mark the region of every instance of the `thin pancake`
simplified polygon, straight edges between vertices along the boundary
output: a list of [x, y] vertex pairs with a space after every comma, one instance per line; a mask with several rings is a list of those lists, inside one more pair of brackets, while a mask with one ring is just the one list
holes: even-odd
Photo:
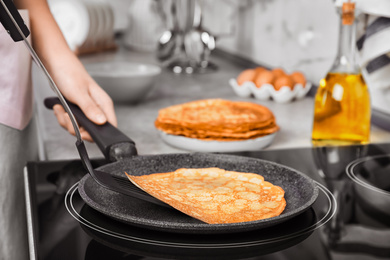
[[277, 125], [273, 124], [265, 128], [255, 129], [250, 130], [242, 132], [233, 132], [228, 130], [222, 129], [209, 130], [197, 129], [193, 129], [184, 127], [169, 125], [164, 125], [156, 123], [157, 129], [164, 129], [164, 132], [174, 135], [180, 135], [192, 138], [203, 139], [211, 139], [215, 140], [220, 139], [225, 139], [239, 140], [256, 138], [262, 136], [274, 133], [280, 128]]
[[163, 121], [167, 120], [178, 121], [188, 123], [193, 123], [197, 124], [202, 122], [206, 123], [222, 121], [228, 121], [235, 124], [252, 123], [256, 123], [266, 121], [272, 117], [270, 111], [266, 107], [258, 105], [254, 103], [246, 102], [236, 102], [220, 99], [208, 99], [204, 100], [199, 100], [172, 106], [159, 110], [159, 116]]
[[220, 99], [210, 99], [206, 100], [200, 100], [172, 106], [159, 110], [158, 121], [166, 123], [178, 123], [181, 125], [202, 125], [206, 126], [219, 125], [222, 123], [226, 125], [240, 126], [244, 125], [257, 125], [255, 126], [267, 125], [274, 118], [272, 113], [268, 108], [254, 103], [246, 102], [236, 102]]
[[236, 102], [220, 99], [209, 99], [207, 100], [200, 100], [172, 106], [160, 110], [155, 123], [156, 128], [169, 134], [178, 135], [205, 140], [220, 140], [229, 141], [250, 139], [274, 133], [280, 129], [276, 124], [275, 118], [271, 111], [267, 108], [258, 104], [247, 102]]
[[252, 173], [247, 173], [228, 171], [217, 168], [188, 169], [182, 168], [174, 172], [153, 174], [140, 176], [133, 176], [126, 174], [131, 181], [146, 192], [188, 215], [210, 224], [234, 223], [258, 220], [272, 217], [280, 215], [283, 211], [286, 205], [283, 189], [268, 182], [260, 175]]

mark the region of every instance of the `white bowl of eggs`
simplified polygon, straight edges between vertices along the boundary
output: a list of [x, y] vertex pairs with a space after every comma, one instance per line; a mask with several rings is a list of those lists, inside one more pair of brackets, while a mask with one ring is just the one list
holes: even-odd
[[229, 83], [237, 95], [241, 97], [253, 97], [259, 100], [267, 100], [271, 99], [279, 103], [284, 103], [303, 98], [309, 91], [312, 85], [307, 81], [303, 73], [297, 71], [290, 74], [287, 74], [282, 68], [276, 68], [272, 70], [268, 70], [262, 67], [259, 67], [251, 69], [246, 69], [239, 74], [237, 78], [233, 78], [229, 80]]

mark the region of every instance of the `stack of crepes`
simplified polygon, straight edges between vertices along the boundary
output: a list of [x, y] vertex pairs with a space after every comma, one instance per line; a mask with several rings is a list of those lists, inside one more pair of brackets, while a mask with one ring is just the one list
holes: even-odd
[[205, 100], [200, 100], [172, 106], [160, 110], [155, 123], [156, 128], [166, 133], [173, 135], [177, 135], [204, 140], [231, 141], [238, 141], [257, 138], [274, 133], [279, 129], [273, 114], [269, 109], [256, 103], [231, 101], [220, 99], [209, 99]]

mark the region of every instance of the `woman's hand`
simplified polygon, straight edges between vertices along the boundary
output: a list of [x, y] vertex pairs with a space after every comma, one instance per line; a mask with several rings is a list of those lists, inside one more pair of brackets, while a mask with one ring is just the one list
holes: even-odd
[[[78, 58], [69, 48], [66, 41], [52, 15], [46, 0], [14, 0], [17, 7], [21, 9], [28, 9], [30, 18], [31, 35], [34, 48], [56, 84], [66, 99], [79, 106], [89, 119], [97, 124], [103, 124], [107, 121], [117, 127], [117, 121], [112, 100], [100, 86], [91, 78]], [[61, 106], [57, 105], [53, 108], [59, 124], [72, 134], [75, 135], [70, 119]], [[91, 137], [85, 130], [81, 128], [81, 134], [83, 139], [92, 141]]]
[[[78, 60], [71, 61], [67, 60], [71, 57], [67, 57], [65, 62], [61, 63], [61, 67], [53, 71], [52, 76], [54, 80], [66, 99], [79, 106], [84, 113], [90, 120], [96, 124], [105, 124], [108, 120], [112, 125], [117, 126], [117, 123], [113, 103], [111, 99], [103, 89], [92, 79]], [[71, 122], [69, 116], [61, 105], [55, 105], [53, 108], [55, 115], [60, 125], [73, 135], [75, 135], [75, 131]], [[81, 137], [85, 140], [92, 141], [92, 139], [88, 133], [80, 126]]]

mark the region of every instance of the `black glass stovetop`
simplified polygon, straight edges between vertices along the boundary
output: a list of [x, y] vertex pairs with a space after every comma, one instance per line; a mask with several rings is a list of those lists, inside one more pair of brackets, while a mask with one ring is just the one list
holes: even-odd
[[[78, 195], [77, 182], [86, 174], [79, 160], [50, 161], [46, 162], [28, 162], [25, 173], [27, 207], [29, 231], [30, 255], [40, 260], [123, 259], [314, 259], [355, 259], [390, 259], [390, 159], [386, 159], [390, 151], [390, 143], [350, 146], [289, 149], [252, 152], [230, 153], [237, 155], [258, 158], [275, 162], [291, 167], [309, 176], [331, 194], [323, 193], [312, 208], [295, 218], [275, 227], [232, 234], [179, 234], [159, 232], [121, 223], [109, 218], [87, 206]], [[361, 185], [357, 185], [346, 172], [347, 165], [361, 157], [365, 164], [364, 172], [360, 167], [353, 168], [362, 171], [355, 179], [366, 178], [373, 186], [377, 185], [379, 192]], [[103, 159], [94, 159], [93, 163], [95, 167], [108, 163]], [[374, 158], [375, 163], [365, 163], [364, 158]], [[369, 172], [379, 172], [376, 178], [371, 176]], [[333, 205], [327, 205], [333, 200]]]

